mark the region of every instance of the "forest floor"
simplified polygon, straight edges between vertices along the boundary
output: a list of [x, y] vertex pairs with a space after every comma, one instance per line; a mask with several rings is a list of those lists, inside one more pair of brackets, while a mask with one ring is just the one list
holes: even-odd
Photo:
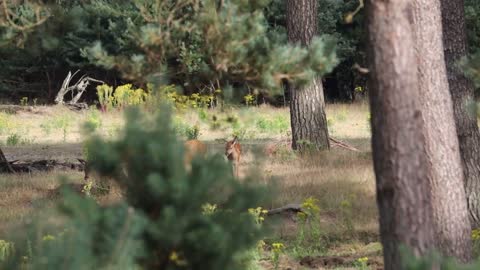
[[[350, 104], [327, 104], [327, 116], [330, 135], [359, 149], [359, 153], [335, 146], [330, 151], [308, 157], [299, 157], [289, 149], [290, 126], [288, 109], [265, 107], [233, 108], [226, 110], [191, 110], [175, 114], [173, 123], [180, 132], [191, 132], [192, 125], [198, 125], [200, 133], [199, 139], [208, 143], [210, 153], [223, 153], [223, 139], [230, 139], [233, 133], [238, 134], [245, 153], [240, 166], [242, 178], [255, 172], [256, 180], [271, 185], [274, 193], [270, 205], [261, 206], [268, 209], [292, 203], [301, 203], [310, 197], [316, 198], [320, 211], [317, 220], [302, 229], [296, 219], [285, 218], [276, 228], [274, 235], [266, 243], [279, 242], [284, 243], [285, 247], [277, 269], [382, 269], [381, 246], [379, 242], [375, 187], [370, 144], [369, 112], [366, 103]], [[46, 159], [61, 161], [77, 162], [76, 158], [82, 158], [82, 142], [85, 137], [82, 133], [82, 126], [86, 121], [96, 126], [96, 132], [106, 137], [115, 137], [123, 124], [123, 114], [117, 111], [102, 113], [95, 109], [77, 112], [61, 107], [39, 106], [15, 113], [0, 112], [0, 142], [8, 160], [32, 161]], [[83, 183], [83, 172], [70, 170], [65, 171], [56, 170], [49, 172], [41, 172], [14, 175], [0, 174], [0, 239], [7, 234], [9, 228], [29, 221], [30, 213], [42, 205], [55, 202], [49, 195], [59, 186], [59, 179], [65, 176], [69, 182]], [[259, 269], [275, 269], [270, 254], [267, 250], [258, 261]], [[113, 192], [108, 195], [97, 198], [100, 203], [121, 199], [118, 192]], [[218, 121], [212, 124], [214, 114]]]

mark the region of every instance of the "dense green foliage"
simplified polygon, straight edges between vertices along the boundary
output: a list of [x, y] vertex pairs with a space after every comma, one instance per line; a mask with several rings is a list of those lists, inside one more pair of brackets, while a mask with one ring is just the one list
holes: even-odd
[[475, 0], [465, 0], [465, 15], [467, 27], [468, 44], [470, 53], [480, 52], [480, 2]]
[[477, 88], [480, 88], [480, 50], [479, 52], [475, 54], [471, 57], [469, 58], [464, 60], [461, 64], [466, 73], [474, 82]]
[[[358, 6], [358, 0], [319, 0], [318, 20], [319, 35], [329, 35], [308, 51], [286, 46], [286, 30], [285, 3], [281, 0], [248, 1], [232, 0], [226, 1], [200, 0], [160, 1], [158, 6], [154, 0], [119, 1], [107, 0], [95, 0], [87, 1], [74, 0], [70, 1], [56, 1], [40, 10], [45, 22], [21, 31], [7, 23], [4, 17], [0, 16], [0, 64], [5, 68], [0, 71], [0, 95], [18, 100], [23, 96], [38, 97], [51, 100], [58, 90], [67, 71], [79, 68], [94, 77], [115, 85], [123, 78], [141, 85], [147, 80], [173, 83], [181, 86], [186, 93], [202, 91], [213, 85], [223, 88], [228, 84], [240, 89], [246, 85], [268, 90], [278, 86], [282, 79], [306, 81], [316, 72], [326, 73], [337, 63], [333, 53], [333, 41], [336, 41], [336, 48], [339, 64], [334, 70], [324, 76], [325, 91], [328, 98], [345, 100], [354, 99], [354, 89], [366, 89], [366, 78], [351, 68], [356, 63], [365, 67], [363, 9], [355, 16], [350, 24], [345, 23], [344, 16]], [[466, 0], [465, 5], [469, 47], [471, 53], [480, 50], [480, 3], [475, 0]], [[30, 22], [35, 22], [36, 5], [18, 7], [11, 5], [12, 11]]]
[[[250, 185], [247, 178], [243, 184], [235, 180], [230, 165], [219, 155], [193, 159], [191, 170], [186, 171], [183, 162], [183, 148], [172, 127], [168, 110], [163, 110], [153, 119], [146, 118], [136, 110], [127, 114], [127, 123], [121, 137], [115, 141], [105, 141], [99, 137], [92, 137], [88, 143], [88, 156], [93, 168], [104, 177], [108, 177], [121, 187], [126, 201], [108, 206], [101, 206], [92, 199], [70, 194], [60, 206], [59, 213], [46, 220], [39, 217], [30, 227], [30, 233], [21, 232], [18, 238], [13, 238], [15, 249], [14, 255], [8, 257], [6, 269], [18, 269], [19, 264], [29, 269], [218, 269], [245, 269], [245, 260], [242, 254], [255, 246], [263, 232], [247, 209], [259, 205], [259, 199], [264, 191], [262, 187]], [[207, 204], [218, 206], [216, 211], [204, 211]]]
[[[220, 87], [227, 85], [241, 86], [247, 83], [252, 87], [267, 90], [280, 89], [284, 80], [301, 84], [309, 81], [313, 76], [327, 72], [336, 64], [334, 40], [324, 38], [316, 40], [309, 49], [287, 45], [280, 34], [269, 31], [263, 12], [269, 1], [246, 1], [232, 0], [219, 2], [214, 0], [146, 1], [121, 1], [97, 0], [93, 1], [61, 1], [48, 7], [53, 16], [30, 32], [23, 48], [5, 46], [0, 48], [0, 54], [4, 56], [2, 65], [11, 67], [0, 74], [2, 90], [31, 90], [30, 83], [50, 80], [48, 99], [52, 97], [52, 91], [56, 91], [67, 70], [81, 68], [96, 75], [100, 79], [108, 80], [108, 75], [115, 77], [116, 71], [120, 71], [123, 78], [141, 83], [151, 81], [164, 83], [169, 80], [192, 92], [212, 83], [220, 83]], [[20, 67], [15, 63], [22, 63], [22, 58], [25, 62]], [[26, 69], [29, 62], [34, 66]]]
[[466, 8], [465, 12], [467, 23], [467, 30], [469, 41], [469, 50], [473, 55], [467, 60], [463, 61], [462, 65], [466, 71], [467, 75], [474, 80], [474, 82], [477, 88], [480, 88], [480, 16], [480, 2], [473, 0], [465, 0]]

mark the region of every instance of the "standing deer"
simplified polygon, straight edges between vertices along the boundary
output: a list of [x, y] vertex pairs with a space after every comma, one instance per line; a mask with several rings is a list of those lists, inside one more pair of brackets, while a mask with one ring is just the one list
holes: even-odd
[[191, 168], [191, 162], [193, 158], [195, 155], [199, 155], [203, 156], [206, 154], [207, 150], [207, 146], [202, 142], [198, 140], [194, 139], [193, 140], [189, 140], [184, 143], [185, 150], [184, 161], [185, 167], [188, 170], [192, 169]]
[[237, 140], [237, 136], [235, 136], [233, 140], [229, 141], [226, 142], [225, 149], [225, 155], [227, 159], [233, 162], [235, 176], [238, 178], [239, 172], [239, 167], [241, 155], [241, 146], [238, 142]]

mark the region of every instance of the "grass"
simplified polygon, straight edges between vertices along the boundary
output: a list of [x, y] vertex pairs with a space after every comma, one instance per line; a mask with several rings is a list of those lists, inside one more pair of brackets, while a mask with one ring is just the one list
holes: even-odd
[[[354, 152], [334, 147], [331, 151], [308, 157], [299, 157], [289, 149], [290, 126], [288, 109], [257, 106], [211, 110], [187, 111], [176, 113], [175, 124], [184, 131], [198, 125], [198, 138], [208, 144], [210, 153], [223, 153], [223, 139], [231, 138], [234, 133], [239, 135], [244, 152], [240, 167], [240, 175], [253, 174], [261, 181], [270, 185], [275, 196], [266, 208], [278, 207], [291, 203], [301, 203], [310, 196], [316, 199], [319, 209], [317, 222], [310, 224], [307, 230], [315, 230], [317, 239], [306, 238], [299, 244], [298, 223], [286, 219], [274, 226], [274, 235], [267, 242], [279, 242], [285, 244], [285, 251], [279, 256], [278, 263], [279, 269], [302, 269], [301, 260], [307, 255], [317, 259], [302, 264], [316, 267], [331, 258], [344, 257], [343, 263], [330, 264], [338, 269], [353, 269], [356, 259], [367, 256], [371, 262], [379, 261], [381, 248], [378, 243], [378, 231], [374, 176], [372, 164], [368, 118], [369, 113], [367, 104], [328, 104], [327, 109], [331, 136], [344, 141], [358, 148], [362, 152]], [[73, 161], [82, 154], [82, 127], [85, 122], [94, 127], [93, 131], [106, 137], [114, 137], [123, 124], [123, 114], [117, 111], [101, 113], [94, 109], [81, 112], [74, 112], [61, 107], [36, 107], [36, 112], [20, 112], [16, 114], [0, 114], [0, 141], [4, 143], [11, 134], [20, 134], [28, 144], [2, 147], [8, 159], [40, 159], [51, 158]], [[66, 175], [71, 183], [83, 183], [83, 172], [66, 172], [36, 173], [29, 175], [0, 175], [0, 240], [7, 232], [9, 227], [28, 221], [29, 214], [46, 206], [53, 206], [54, 200], [48, 195], [58, 186], [60, 175]], [[267, 250], [258, 263], [260, 269], [274, 269], [271, 252]], [[102, 204], [120, 199], [119, 195], [115, 193], [98, 199]], [[269, 144], [277, 150], [270, 157], [264, 153]], [[183, 131], [182, 138], [193, 135]]]

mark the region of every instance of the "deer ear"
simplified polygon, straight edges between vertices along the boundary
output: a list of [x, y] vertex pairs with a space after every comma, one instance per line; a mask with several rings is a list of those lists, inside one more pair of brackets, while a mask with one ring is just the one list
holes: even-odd
[[237, 136], [234, 136], [234, 138], [232, 142], [235, 144], [237, 141]]

